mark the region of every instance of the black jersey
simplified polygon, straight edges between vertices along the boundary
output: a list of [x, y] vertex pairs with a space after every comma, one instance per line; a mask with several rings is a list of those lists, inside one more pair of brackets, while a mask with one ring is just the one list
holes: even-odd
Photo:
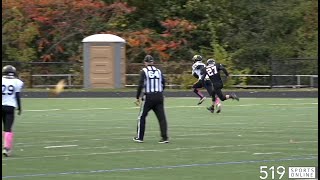
[[218, 63], [213, 63], [215, 64], [210, 64], [205, 68], [203, 68], [201, 73], [203, 74], [202, 79], [203, 80], [206, 75], [208, 75], [210, 79], [213, 84], [220, 83], [222, 84], [223, 83], [220, 75], [220, 71], [223, 71], [226, 76], [230, 76], [229, 75], [228, 71], [224, 68], [222, 64]]

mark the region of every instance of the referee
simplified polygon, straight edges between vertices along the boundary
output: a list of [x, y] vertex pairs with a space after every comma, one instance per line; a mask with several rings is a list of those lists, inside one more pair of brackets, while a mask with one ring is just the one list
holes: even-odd
[[140, 104], [140, 95], [143, 88], [144, 90], [144, 95], [142, 99], [142, 103], [138, 119], [137, 128], [137, 135], [133, 139], [134, 142], [142, 143], [144, 139], [145, 127], [146, 121], [146, 117], [149, 111], [153, 110], [158, 120], [160, 126], [161, 136], [162, 137], [159, 143], [169, 143], [167, 132], [167, 124], [166, 117], [164, 109], [164, 100], [163, 91], [165, 87], [165, 80], [160, 70], [153, 66], [154, 58], [150, 55], [146, 55], [144, 59], [144, 63], [146, 67], [141, 70], [139, 83], [136, 96], [136, 104]]

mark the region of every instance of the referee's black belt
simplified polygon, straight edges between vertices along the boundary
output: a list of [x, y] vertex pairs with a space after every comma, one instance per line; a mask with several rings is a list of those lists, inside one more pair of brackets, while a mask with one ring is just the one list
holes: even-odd
[[148, 92], [143, 94], [147, 95], [151, 95], [158, 94], [162, 94], [164, 92]]

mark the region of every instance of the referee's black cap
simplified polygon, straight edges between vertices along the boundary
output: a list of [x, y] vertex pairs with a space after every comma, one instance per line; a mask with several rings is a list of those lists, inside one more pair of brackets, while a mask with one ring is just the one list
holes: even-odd
[[154, 62], [154, 58], [150, 55], [146, 55], [144, 59], [144, 62]]

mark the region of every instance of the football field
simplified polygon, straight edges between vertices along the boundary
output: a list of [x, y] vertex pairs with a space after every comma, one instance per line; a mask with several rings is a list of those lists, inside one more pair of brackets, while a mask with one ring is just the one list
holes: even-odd
[[223, 102], [223, 109], [220, 114], [210, 113], [206, 108], [210, 103], [209, 98], [201, 105], [197, 107], [198, 98], [166, 98], [165, 103], [169, 130], [170, 144], [158, 144], [160, 137], [158, 122], [152, 110], [147, 118], [146, 130], [144, 143], [136, 143], [131, 140], [135, 135], [137, 119], [139, 108], [134, 105], [134, 98], [74, 98], [30, 99], [24, 98], [23, 103], [23, 111], [22, 116], [17, 116], [14, 128], [15, 135], [14, 150], [12, 157], [2, 157], [2, 179], [49, 180], [192, 180], [259, 180], [260, 176], [269, 179], [280, 179], [288, 179], [288, 167], [297, 166], [301, 167], [318, 165], [318, 98], [242, 98], [239, 102], [230, 100]]

